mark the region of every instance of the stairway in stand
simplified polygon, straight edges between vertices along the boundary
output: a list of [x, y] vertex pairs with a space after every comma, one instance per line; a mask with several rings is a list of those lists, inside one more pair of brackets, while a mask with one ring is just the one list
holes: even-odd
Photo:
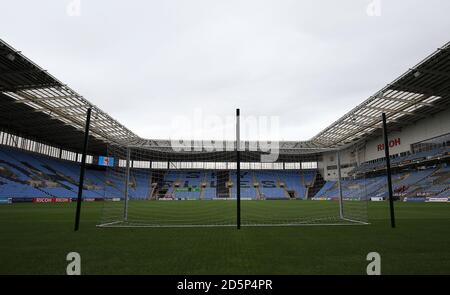
[[217, 197], [225, 198], [229, 198], [230, 196], [230, 191], [227, 187], [227, 185], [226, 185], [229, 180], [229, 171], [218, 171], [216, 172], [217, 182], [217, 186], [216, 191]]
[[306, 198], [309, 199], [313, 198], [320, 189], [325, 185], [325, 181], [319, 171], [316, 171], [316, 173], [313, 179], [312, 185], [308, 187]]

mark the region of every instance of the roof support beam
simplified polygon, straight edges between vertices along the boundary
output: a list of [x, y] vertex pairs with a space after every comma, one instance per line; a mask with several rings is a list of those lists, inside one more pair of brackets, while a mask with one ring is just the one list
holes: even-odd
[[10, 70], [2, 71], [0, 68], [0, 74], [3, 76], [7, 76], [25, 74], [29, 74], [36, 73], [45, 72], [47, 71], [36, 68], [32, 68], [34, 69], [28, 69], [14, 70]]
[[44, 97], [40, 97], [23, 99], [17, 100], [16, 103], [33, 102], [49, 101], [60, 100], [70, 99], [74, 99], [77, 97], [75, 96], [67, 95], [69, 96], [62, 96]]
[[[404, 111], [400, 110], [392, 109], [387, 108], [370, 106], [366, 106], [366, 108], [382, 112], [390, 113], [391, 115], [396, 114], [413, 115], [411, 116], [427, 117], [424, 115], [412, 112]], [[408, 105], [407, 107], [409, 107]]]
[[427, 95], [432, 96], [443, 96], [443, 94], [449, 94], [449, 91], [445, 92], [444, 90], [450, 86], [449, 83], [446, 83], [440, 87], [436, 89], [432, 89], [425, 87], [418, 87], [407, 85], [397, 82], [389, 86], [392, 90], [396, 90], [412, 92], [419, 94]]
[[436, 70], [424, 69], [410, 69], [413, 71], [421, 73], [425, 73], [437, 76], [441, 76], [445, 77], [450, 78], [450, 73]]
[[[57, 110], [66, 110], [79, 109], [83, 109], [88, 107], [91, 106], [87, 104], [85, 105], [79, 105], [61, 106], [55, 107], [46, 105], [40, 109], [36, 109], [35, 111], [49, 111], [51, 112]], [[44, 100], [43, 102], [45, 102]]]

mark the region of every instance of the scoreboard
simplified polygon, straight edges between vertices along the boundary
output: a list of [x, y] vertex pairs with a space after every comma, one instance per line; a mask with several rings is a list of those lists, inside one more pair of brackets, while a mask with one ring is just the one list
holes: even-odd
[[100, 166], [104, 166], [113, 167], [114, 165], [114, 158], [112, 157], [99, 156], [98, 161], [98, 165]]

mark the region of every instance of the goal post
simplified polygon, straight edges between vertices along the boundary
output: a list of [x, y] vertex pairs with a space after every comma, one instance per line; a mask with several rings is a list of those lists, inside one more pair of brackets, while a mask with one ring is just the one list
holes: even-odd
[[129, 147], [126, 147], [126, 154], [125, 173], [125, 177], [124, 196], [124, 221], [126, 222], [128, 218], [128, 210], [129, 194], [129, 190], [130, 170], [130, 155], [131, 151]]
[[103, 209], [99, 227], [202, 227], [225, 226], [233, 227], [248, 226], [340, 225], [368, 224], [367, 203], [371, 194], [376, 195], [381, 184], [366, 178], [364, 167], [366, 148], [364, 143], [356, 143], [337, 149], [321, 150], [294, 148], [281, 151], [278, 143], [265, 143], [241, 140], [239, 114], [238, 109], [236, 115], [236, 141], [168, 141], [159, 143], [145, 142], [138, 144], [123, 144], [111, 143], [106, 147], [110, 165], [106, 166]]
[[341, 165], [340, 156], [340, 151], [338, 151], [336, 152], [337, 164], [337, 170], [338, 188], [338, 192], [339, 212], [339, 216], [341, 219], [345, 219], [344, 214], [343, 200], [342, 181]]
[[237, 203], [236, 216], [237, 229], [240, 229], [241, 225], [241, 176], [240, 169], [241, 165], [240, 156], [241, 145], [240, 134], [240, 109], [236, 109], [236, 199]]
[[[367, 203], [371, 184], [363, 174], [358, 173], [359, 166], [349, 166], [346, 155], [339, 156], [345, 159], [339, 165], [341, 177], [333, 179], [326, 176], [333, 170], [309, 169], [293, 155], [282, 159], [287, 162], [267, 163], [258, 162], [260, 154], [242, 151], [241, 171], [237, 172], [236, 153], [219, 154], [207, 152], [196, 152], [195, 160], [187, 161], [182, 159], [190, 156], [178, 154], [176, 159], [170, 154], [149, 148], [125, 147], [114, 145], [108, 145], [108, 157], [114, 159], [114, 166], [107, 167], [105, 183], [102, 217], [99, 227], [154, 227], [223, 226], [238, 227], [238, 202], [238, 181], [241, 197], [240, 220], [241, 226], [335, 225], [367, 223]], [[333, 152], [322, 157], [337, 157], [337, 152]], [[320, 185], [318, 184], [322, 178], [328, 178]]]
[[367, 149], [366, 142], [356, 142], [341, 149], [336, 152], [337, 164], [337, 177], [338, 189], [339, 211], [339, 216], [342, 220], [359, 224], [368, 224], [368, 202], [384, 191], [383, 181], [376, 177], [371, 178], [367, 176], [370, 171], [370, 165], [366, 163], [367, 157], [366, 158]]

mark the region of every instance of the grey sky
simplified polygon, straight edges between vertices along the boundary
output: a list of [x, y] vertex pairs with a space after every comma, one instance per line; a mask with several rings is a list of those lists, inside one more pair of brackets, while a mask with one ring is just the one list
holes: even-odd
[[[381, 0], [381, 16], [367, 16], [367, 6], [374, 0], [322, 1], [261, 1], [206, 0], [202, 1], [117, 1], [81, 0], [81, 16], [68, 16], [66, 8], [73, 0], [43, 0], [37, 1], [1, 0], [0, 37], [139, 135], [148, 138], [169, 138], [172, 116], [193, 116], [195, 108], [202, 108], [204, 112], [220, 116], [233, 115], [235, 107], [240, 107], [244, 115], [280, 116], [280, 140], [307, 140], [438, 48], [450, 40], [450, 0]], [[214, 131], [202, 133], [203, 138], [214, 138]]]

